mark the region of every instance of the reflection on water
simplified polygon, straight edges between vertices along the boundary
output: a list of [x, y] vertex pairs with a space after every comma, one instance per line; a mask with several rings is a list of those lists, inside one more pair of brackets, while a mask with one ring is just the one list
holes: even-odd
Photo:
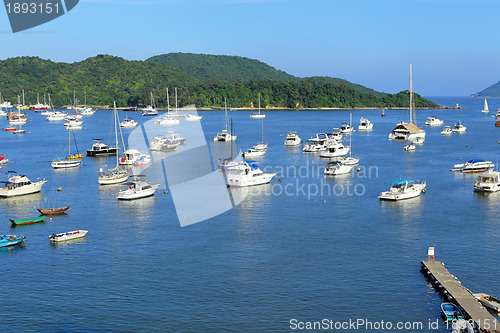
[[[48, 243], [49, 241], [50, 246], [54, 248], [65, 249], [70, 249], [78, 245], [79, 244], [83, 244], [87, 242], [87, 237], [83, 237], [75, 239], [65, 241], [61, 242], [52, 242], [47, 238]], [[69, 232], [67, 231], [60, 231], [63, 232]]]
[[0, 205], [4, 206], [5, 210], [10, 214], [19, 218], [29, 218], [40, 213], [35, 209], [40, 208], [43, 201], [44, 197], [39, 191], [38, 193], [7, 198], [0, 198]]

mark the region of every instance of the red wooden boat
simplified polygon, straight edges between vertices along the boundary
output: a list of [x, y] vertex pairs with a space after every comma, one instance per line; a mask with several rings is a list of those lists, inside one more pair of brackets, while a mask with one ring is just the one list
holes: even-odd
[[5, 131], [14, 131], [18, 128], [14, 127], [7, 127], [9, 128], [4, 128]]
[[37, 210], [43, 215], [54, 215], [61, 214], [68, 210], [71, 207], [69, 206], [64, 206], [66, 207], [52, 208], [38, 208]]

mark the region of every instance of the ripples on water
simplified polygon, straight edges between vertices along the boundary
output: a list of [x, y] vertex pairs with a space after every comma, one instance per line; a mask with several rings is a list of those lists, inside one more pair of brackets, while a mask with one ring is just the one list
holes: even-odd
[[[289, 320], [357, 319], [429, 322], [439, 317], [441, 300], [419, 272], [419, 261], [425, 259], [428, 246], [436, 245], [437, 257], [472, 291], [500, 295], [498, 254], [500, 194], [484, 195], [472, 192], [475, 176], [450, 173], [451, 165], [473, 158], [483, 158], [498, 162], [500, 129], [494, 127], [492, 117], [480, 113], [483, 100], [463, 98], [434, 98], [440, 104], [453, 105], [458, 102], [467, 110], [418, 111], [418, 121], [422, 126], [427, 116], [436, 115], [450, 125], [459, 119], [468, 127], [467, 134], [440, 136], [440, 127], [427, 127], [426, 143], [414, 152], [403, 152], [403, 143], [387, 140], [388, 134], [399, 120], [407, 119], [406, 111], [386, 111], [386, 118], [380, 118], [381, 111], [353, 111], [354, 124], [363, 116], [375, 122], [373, 133], [355, 132], [352, 137], [353, 154], [361, 158], [360, 168], [377, 167], [370, 177], [357, 172], [346, 177], [326, 179], [314, 172], [298, 180], [289, 174], [281, 174], [282, 182], [250, 189], [246, 200], [234, 209], [201, 223], [181, 229], [170, 194], [158, 192], [155, 197], [129, 202], [118, 202], [115, 197], [119, 187], [98, 187], [95, 173], [108, 162], [105, 158], [87, 158], [79, 170], [53, 171], [49, 162], [67, 149], [67, 133], [61, 123], [48, 123], [38, 114], [31, 114], [25, 137], [1, 132], [2, 153], [15, 162], [6, 168], [27, 174], [32, 179], [45, 177], [48, 181], [41, 194], [0, 200], [1, 233], [26, 234], [25, 246], [0, 250], [4, 299], [0, 308], [2, 326], [25, 332], [141, 332], [164, 331], [189, 332], [221, 331], [276, 332], [289, 331]], [[349, 120], [349, 112], [268, 112], [265, 121], [265, 140], [271, 145], [260, 165], [275, 168], [291, 165], [321, 172], [326, 162], [316, 156], [282, 146], [287, 130], [297, 130], [303, 141], [317, 132], [326, 132]], [[384, 182], [401, 176], [427, 180], [428, 192], [417, 199], [400, 202], [379, 202], [376, 195], [389, 186]], [[75, 132], [80, 151], [89, 149], [94, 136], [109, 137], [110, 113], [101, 111], [85, 119], [84, 130]], [[250, 119], [247, 112], [231, 112], [239, 143], [244, 150], [260, 140], [260, 121]], [[37, 216], [36, 207], [72, 205], [67, 215], [59, 216], [40, 224], [11, 229], [8, 219]], [[339, 190], [362, 185], [364, 195], [304, 195], [299, 191], [290, 196], [277, 194], [288, 183], [293, 191], [302, 184]], [[46, 239], [51, 233], [76, 229], [89, 229], [88, 238], [54, 246]], [[208, 142], [223, 125], [222, 112], [203, 112], [202, 123]], [[500, 101], [490, 100], [492, 111]], [[129, 116], [145, 121], [138, 113]]]

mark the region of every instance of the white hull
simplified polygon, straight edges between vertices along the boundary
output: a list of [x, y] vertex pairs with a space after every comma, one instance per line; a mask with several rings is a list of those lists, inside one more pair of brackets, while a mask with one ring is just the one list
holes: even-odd
[[57, 169], [65, 169], [70, 168], [79, 167], [81, 163], [81, 160], [70, 160], [66, 161], [53, 161], [51, 164], [52, 168]]
[[131, 123], [123, 124], [124, 123], [120, 124], [120, 127], [125, 128], [135, 128], [137, 125], [137, 123]]
[[334, 151], [332, 151], [329, 149], [328, 149], [320, 154], [320, 157], [326, 158], [330, 158], [343, 156], [348, 154], [350, 150], [350, 148], [348, 147], [342, 147], [344, 148], [339, 148]]
[[371, 125], [365, 126], [359, 125], [358, 128], [359, 131], [368, 131], [373, 130], [373, 124], [369, 124]]
[[11, 197], [15, 196], [26, 195], [36, 193], [41, 191], [42, 187], [46, 182], [45, 180], [37, 182], [31, 184], [16, 188], [12, 189], [8, 189], [4, 187], [0, 189], [0, 197]]
[[420, 195], [425, 188], [426, 187], [425, 183], [421, 184], [414, 184], [411, 188], [404, 191], [405, 192], [397, 191], [393, 191], [391, 190], [383, 192], [380, 193], [378, 198], [382, 200], [388, 200], [395, 201], [408, 199], [420, 196]]
[[264, 114], [253, 114], [249, 116], [251, 117], [249, 118], [258, 119], [262, 119], [266, 117], [266, 115]]
[[258, 150], [254, 151], [251, 151], [243, 152], [242, 155], [243, 158], [260, 157], [265, 156], [265, 150]]
[[11, 125], [23, 125], [27, 123], [27, 120], [25, 119], [20, 119], [16, 120], [10, 120], [9, 123]]
[[202, 116], [198, 116], [190, 114], [185, 118], [188, 121], [198, 121], [202, 119]]
[[404, 135], [391, 132], [389, 135], [389, 139], [400, 140], [413, 141], [417, 139], [418, 138], [425, 138], [425, 132]]
[[259, 185], [269, 183], [276, 174], [277, 173], [267, 173], [261, 175], [255, 176], [251, 176], [247, 177], [243, 176], [228, 176], [227, 180], [227, 184], [228, 186], [239, 187], [243, 187]]
[[122, 200], [133, 200], [148, 197], [154, 195], [155, 191], [159, 186], [158, 184], [156, 185], [152, 185], [152, 187], [148, 189], [144, 190], [136, 191], [133, 189], [129, 189], [122, 191], [120, 191], [117, 197], [117, 199]]
[[67, 241], [80, 238], [85, 237], [88, 232], [87, 230], [75, 230], [77, 231], [72, 231], [64, 233], [56, 234], [49, 236], [50, 241], [55, 243], [60, 242]]
[[156, 121], [157, 126], [158, 125], [178, 125], [180, 123], [179, 119], [173, 118], [163, 118]]
[[330, 176], [346, 174], [350, 173], [354, 166], [350, 165], [343, 164], [337, 167], [329, 167], [325, 168], [324, 173], [324, 175]]
[[214, 141], [218, 141], [227, 142], [234, 141], [238, 138], [237, 137], [236, 135], [230, 136], [232, 135], [229, 135], [225, 136], [216, 136], [214, 139]]
[[122, 183], [127, 181], [129, 177], [128, 173], [113, 173], [111, 174], [105, 175], [101, 175], [98, 177], [98, 181], [100, 185], [110, 185]]

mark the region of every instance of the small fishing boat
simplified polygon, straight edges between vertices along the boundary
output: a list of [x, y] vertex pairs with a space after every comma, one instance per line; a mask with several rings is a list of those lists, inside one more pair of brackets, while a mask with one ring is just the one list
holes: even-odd
[[373, 129], [373, 123], [369, 120], [365, 118], [361, 117], [363, 118], [360, 118], [360, 122], [358, 126], [358, 130], [361, 131], [369, 131]]
[[51, 243], [52, 242], [61, 242], [80, 238], [85, 237], [88, 232], [87, 230], [75, 230], [77, 231], [73, 231], [61, 233], [55, 233], [48, 237]]
[[50, 208], [37, 208], [38, 211], [43, 215], [55, 215], [62, 214], [67, 211], [70, 207], [71, 206], [64, 206], [66, 207]]
[[8, 127], [3, 129], [5, 130], [3, 131], [13, 131], [17, 130], [17, 127]]
[[4, 154], [0, 154], [0, 166], [2, 166], [6, 165], [10, 162], [9, 159], [6, 158]]
[[454, 129], [453, 127], [452, 132], [457, 133], [464, 133], [467, 129], [466, 125], [465, 127], [459, 120], [459, 122], [455, 124]]
[[26, 219], [9, 219], [10, 223], [11, 221], [12, 226], [23, 225], [35, 224], [36, 223], [44, 222], [46, 216], [43, 215], [38, 217]]
[[431, 116], [429, 117], [428, 117], [425, 123], [426, 126], [439, 126], [443, 125], [444, 121], [436, 117], [432, 116]]
[[390, 200], [395, 201], [418, 197], [421, 193], [426, 191], [426, 183], [425, 181], [418, 183], [411, 179], [399, 179], [386, 182], [391, 184], [391, 188], [387, 191], [381, 192], [378, 197], [381, 200]]
[[292, 131], [289, 131], [287, 134], [284, 144], [287, 147], [291, 147], [300, 145], [301, 141], [301, 139], [296, 132]]
[[468, 321], [464, 319], [460, 319], [454, 322], [453, 321], [451, 333], [475, 333], [475, 331], [473, 325]]
[[442, 135], [451, 135], [453, 132], [450, 126], [444, 126], [442, 131], [439, 133]]
[[456, 172], [469, 173], [480, 172], [484, 172], [488, 170], [493, 169], [495, 168], [495, 164], [493, 162], [479, 159], [472, 159], [474, 160], [470, 160], [463, 164], [455, 164], [451, 170], [449, 171]]
[[20, 128], [18, 130], [17, 128], [14, 132], [13, 130], [13, 134], [25, 134], [26, 132], [24, 129]]
[[160, 184], [150, 184], [142, 180], [143, 175], [132, 176], [135, 178], [126, 190], [123, 190], [118, 193], [117, 199], [122, 200], [133, 200], [153, 196], [156, 190], [159, 188]]
[[416, 146], [412, 143], [414, 142], [410, 143], [409, 145], [404, 146], [404, 150], [407, 151], [414, 151], [416, 150]]
[[474, 185], [474, 191], [483, 192], [495, 192], [500, 190], [500, 173], [492, 170], [489, 170], [479, 176], [475, 184]]
[[500, 314], [500, 300], [490, 295], [483, 293], [475, 293], [474, 296], [483, 306], [492, 311], [496, 313]]
[[448, 322], [450, 322], [454, 320], [459, 320], [464, 318], [463, 314], [459, 308], [459, 307], [452, 303], [442, 303], [441, 305], [441, 309], [443, 314], [446, 318]]
[[2, 247], [6, 247], [18, 245], [22, 243], [23, 243], [26, 238], [25, 236], [7, 235], [1, 235], [0, 238], [0, 248]]
[[324, 170], [324, 175], [328, 176], [332, 176], [337, 175], [346, 174], [350, 173], [354, 166], [352, 165], [345, 164], [340, 161], [335, 161], [333, 162], [329, 162]]

